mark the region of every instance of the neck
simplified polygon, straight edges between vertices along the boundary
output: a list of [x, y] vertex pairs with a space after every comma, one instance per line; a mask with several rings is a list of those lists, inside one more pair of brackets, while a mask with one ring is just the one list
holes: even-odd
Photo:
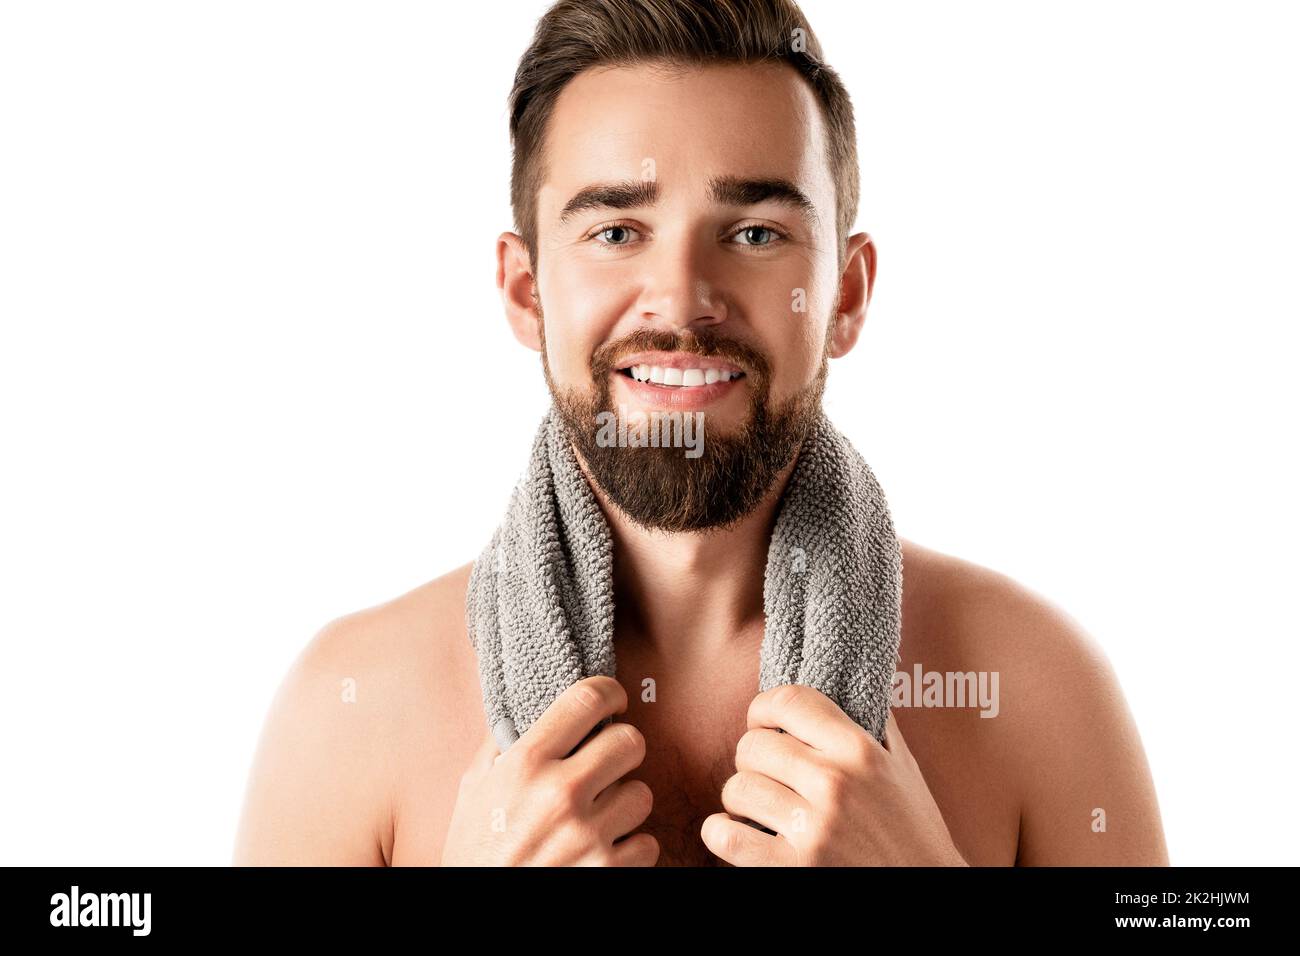
[[777, 509], [798, 456], [794, 456], [757, 507], [729, 529], [674, 533], [648, 529], [634, 522], [613, 503], [593, 479], [580, 453], [577, 458], [609, 525], [614, 549], [614, 586], [619, 631], [655, 653], [679, 659], [697, 654], [717, 654], [752, 641], [756, 631], [761, 635], [764, 618], [763, 589], [769, 543], [776, 519]]

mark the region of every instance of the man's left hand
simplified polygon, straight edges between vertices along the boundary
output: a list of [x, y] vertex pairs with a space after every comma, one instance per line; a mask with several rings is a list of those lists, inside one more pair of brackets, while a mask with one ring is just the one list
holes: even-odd
[[[710, 815], [701, 826], [701, 838], [713, 854], [736, 866], [968, 865], [955, 847], [941, 813], [890, 711], [883, 746], [827, 696], [804, 685], [783, 685], [758, 694], [748, 709], [748, 729], [738, 742], [735, 761], [737, 773], [726, 781], [721, 796], [726, 811]], [[735, 818], [749, 819], [774, 832], [770, 835]]]

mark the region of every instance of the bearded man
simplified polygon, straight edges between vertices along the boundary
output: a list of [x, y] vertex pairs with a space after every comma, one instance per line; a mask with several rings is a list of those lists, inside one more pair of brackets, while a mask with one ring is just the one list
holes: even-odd
[[[853, 231], [859, 190], [853, 110], [806, 20], [790, 0], [560, 0], [542, 17], [511, 91], [515, 230], [499, 237], [497, 283], [514, 337], [537, 353], [551, 396], [529, 466], [498, 534], [477, 560], [386, 603], [330, 622], [302, 653], [275, 699], [253, 769], [235, 856], [236, 863], [484, 865], [900, 865], [1167, 864], [1156, 795], [1137, 731], [1105, 655], [1068, 615], [1002, 574], [894, 536], [882, 491], [860, 457], [826, 419], [821, 403], [829, 365], [854, 349], [867, 314], [878, 261], [871, 236]], [[900, 706], [888, 683], [895, 665], [902, 674], [992, 675], [1007, 699], [991, 709], [934, 697], [946, 706]], [[337, 687], [348, 676], [369, 689], [364, 706], [340, 707]], [[672, 424], [643, 442], [650, 420]]]

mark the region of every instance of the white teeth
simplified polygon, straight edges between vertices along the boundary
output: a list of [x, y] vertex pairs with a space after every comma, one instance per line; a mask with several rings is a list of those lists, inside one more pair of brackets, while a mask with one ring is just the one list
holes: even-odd
[[674, 387], [698, 387], [727, 381], [740, 376], [736, 373], [715, 368], [692, 368], [662, 367], [645, 364], [632, 365], [625, 370], [637, 381], [654, 383]]

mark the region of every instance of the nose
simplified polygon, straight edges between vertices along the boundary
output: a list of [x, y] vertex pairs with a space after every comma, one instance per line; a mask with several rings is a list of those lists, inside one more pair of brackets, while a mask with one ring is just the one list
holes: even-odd
[[647, 270], [642, 283], [642, 292], [638, 311], [642, 322], [651, 327], [672, 331], [693, 330], [722, 324], [728, 318], [725, 297], [710, 270], [709, 251], [689, 236], [660, 237], [651, 254], [643, 259]]

